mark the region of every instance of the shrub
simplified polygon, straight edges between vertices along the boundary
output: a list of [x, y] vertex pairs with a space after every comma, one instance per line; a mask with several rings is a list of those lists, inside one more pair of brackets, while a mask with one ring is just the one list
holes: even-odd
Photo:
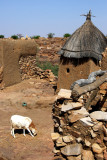
[[47, 34], [48, 36], [48, 38], [54, 38], [52, 37], [56, 34], [52, 33]]
[[4, 38], [4, 35], [0, 35], [0, 38]]
[[16, 35], [12, 35], [11, 38], [16, 39], [18, 39], [18, 36]]
[[67, 33], [66, 34], [65, 33], [63, 37], [67, 37], [66, 38], [71, 36], [71, 34]]
[[48, 61], [44, 62], [40, 62], [38, 61], [37, 60], [36, 65], [43, 70], [50, 69], [56, 77], [57, 75], [58, 77], [58, 72], [59, 66], [58, 65], [54, 65], [50, 62]]
[[33, 39], [39, 39], [40, 35], [35, 35], [37, 36], [30, 37]]

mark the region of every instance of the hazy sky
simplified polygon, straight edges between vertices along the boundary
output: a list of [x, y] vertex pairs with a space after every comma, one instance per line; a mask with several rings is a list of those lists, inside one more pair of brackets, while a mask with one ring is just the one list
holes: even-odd
[[93, 16], [92, 21], [96, 27], [100, 29], [106, 36], [107, 34], [107, 0], [0, 0], [0, 34], [6, 35], [4, 36], [6, 37], [10, 37], [11, 35], [20, 33], [24, 36], [28, 35], [29, 36], [39, 35], [42, 37], [47, 37], [47, 34], [51, 32], [51, 33], [55, 33], [56, 38], [57, 37], [62, 37], [65, 33], [69, 33], [71, 34], [77, 29], [84, 23], [86, 18], [83, 16], [79, 16], [82, 14], [87, 14], [91, 8], [92, 14], [96, 16], [95, 19]]

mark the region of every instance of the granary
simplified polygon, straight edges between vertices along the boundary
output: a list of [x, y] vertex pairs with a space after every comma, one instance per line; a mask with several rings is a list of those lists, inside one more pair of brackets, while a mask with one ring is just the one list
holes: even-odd
[[[75, 81], [82, 78], [85, 79], [87, 79], [89, 74], [94, 71], [96, 71], [100, 69], [105, 70], [106, 70], [107, 66], [107, 52], [106, 52], [105, 51], [107, 46], [107, 40], [106, 38], [100, 30], [92, 23], [91, 18], [91, 11], [88, 11], [90, 12], [86, 15], [86, 20], [84, 24], [72, 34], [61, 49], [58, 53], [60, 56], [60, 63], [58, 76], [58, 80], [57, 89], [59, 90], [60, 88], [69, 89], [70, 89], [71, 84]], [[102, 53], [106, 53], [106, 55]], [[103, 61], [103, 65], [102, 63]]]

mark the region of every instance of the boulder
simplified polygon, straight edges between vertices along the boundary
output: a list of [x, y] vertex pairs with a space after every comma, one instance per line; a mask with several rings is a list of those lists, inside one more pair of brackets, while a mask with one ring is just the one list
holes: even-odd
[[60, 134], [58, 133], [51, 133], [51, 137], [53, 141], [57, 140], [60, 136]]

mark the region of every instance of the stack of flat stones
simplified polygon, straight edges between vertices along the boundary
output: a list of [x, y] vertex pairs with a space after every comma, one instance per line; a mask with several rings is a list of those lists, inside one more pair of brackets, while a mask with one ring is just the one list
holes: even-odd
[[84, 105], [83, 97], [79, 98], [78, 102], [73, 102], [71, 98], [70, 99], [71, 92], [70, 90], [66, 90], [62, 89], [58, 94], [58, 96], [56, 100], [53, 105], [52, 113], [54, 124], [54, 131], [51, 135], [54, 145], [53, 151], [54, 153], [54, 159], [56, 160], [60, 159], [61, 160], [107, 160], [107, 112], [101, 111], [102, 110], [97, 111], [93, 111], [89, 113], [85, 108]]

